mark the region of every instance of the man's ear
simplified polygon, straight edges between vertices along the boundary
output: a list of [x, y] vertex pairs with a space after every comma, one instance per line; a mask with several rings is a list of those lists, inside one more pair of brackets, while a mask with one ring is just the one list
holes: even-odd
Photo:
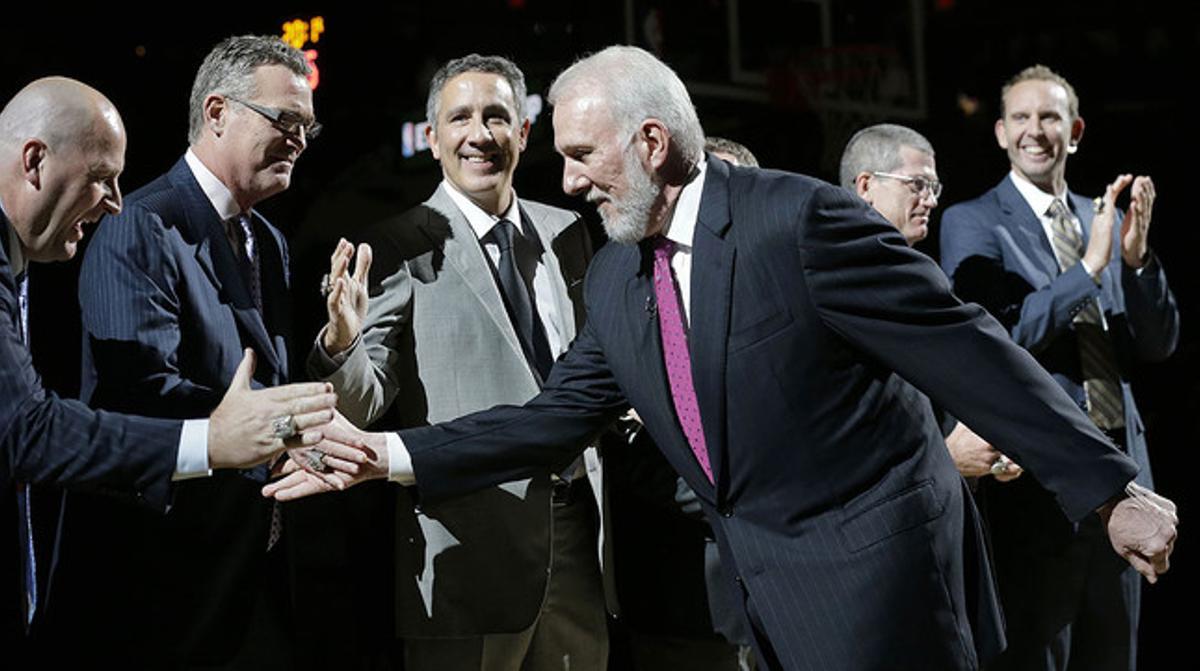
[[228, 121], [229, 107], [228, 100], [223, 96], [215, 94], [211, 94], [205, 98], [202, 106], [203, 114], [203, 120], [205, 127], [211, 129], [214, 134], [219, 137], [223, 132]]
[[1001, 149], [1008, 150], [1008, 140], [1003, 119], [997, 119], [994, 126], [994, 131], [997, 143]]
[[1077, 117], [1072, 121], [1071, 128], [1071, 134], [1068, 147], [1068, 153], [1073, 154], [1078, 150], [1078, 146], [1084, 133], [1085, 123], [1082, 117]]
[[434, 160], [440, 160], [440, 149], [437, 143], [437, 137], [435, 127], [431, 124], [426, 124], [424, 130], [426, 143], [430, 150]]
[[871, 205], [871, 200], [868, 198], [870, 183], [872, 176], [869, 172], [863, 171], [856, 176], [854, 181], [855, 193], [866, 201]]
[[42, 172], [48, 151], [48, 147], [42, 140], [35, 138], [29, 138], [22, 147], [22, 170], [25, 180], [36, 189], [41, 189]]
[[638, 129], [637, 139], [642, 148], [642, 156], [652, 170], [658, 171], [664, 166], [668, 158], [671, 141], [670, 132], [660, 120], [653, 118], [648, 118], [642, 122]]
[[526, 149], [528, 138], [531, 127], [531, 122], [527, 117], [522, 124], [519, 133], [519, 151], [522, 152]]

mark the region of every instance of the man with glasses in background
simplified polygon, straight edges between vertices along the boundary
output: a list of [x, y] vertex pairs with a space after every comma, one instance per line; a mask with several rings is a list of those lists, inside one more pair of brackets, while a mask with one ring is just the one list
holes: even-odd
[[[1174, 351], [1179, 331], [1178, 312], [1164, 273], [1146, 240], [1156, 191], [1150, 177], [1117, 176], [1102, 199], [1090, 200], [1067, 190], [1065, 160], [1077, 150], [1084, 128], [1076, 93], [1066, 79], [1044, 66], [1031, 66], [1018, 74], [1001, 89], [1002, 117], [995, 122], [995, 138], [1010, 160], [1011, 171], [997, 186], [976, 199], [953, 206], [944, 215], [941, 233], [942, 266], [962, 300], [980, 303], [1008, 329], [1015, 342], [1029, 350], [1098, 427], [1140, 466], [1137, 484], [1152, 488], [1144, 431], [1128, 381], [1136, 362], [1162, 360]], [[1008, 626], [1009, 648], [988, 669], [1135, 669], [1140, 583], [1138, 573], [1108, 550], [1103, 528], [1094, 517], [1073, 525], [1056, 507], [1053, 496], [1033, 477], [1004, 487], [982, 486], [980, 490], [992, 536], [1001, 598]], [[1123, 218], [1111, 207], [1119, 192], [1131, 187], [1131, 205]]]
[[[121, 214], [105, 218], [85, 256], [80, 281], [84, 345], [83, 396], [95, 407], [166, 417], [204, 416], [216, 406], [246, 347], [257, 352], [256, 386], [272, 386], [288, 381], [288, 255], [284, 236], [253, 208], [257, 203], [288, 188], [295, 162], [318, 131], [304, 55], [273, 37], [231, 37], [215, 46], [200, 67], [191, 90], [188, 151], [167, 173], [130, 195]], [[66, 512], [59, 591], [65, 600], [49, 613], [57, 640], [70, 640], [97, 666], [240, 668], [293, 668], [287, 542], [279, 507], [261, 501], [258, 491], [270, 473], [263, 467], [180, 484], [168, 516], [155, 516], [113, 505], [103, 499], [73, 495]], [[328, 457], [310, 451], [311, 465], [320, 468]]]

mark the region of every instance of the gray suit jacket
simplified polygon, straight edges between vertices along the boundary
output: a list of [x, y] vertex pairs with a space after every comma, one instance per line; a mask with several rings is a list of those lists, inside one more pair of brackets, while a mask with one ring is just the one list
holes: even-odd
[[[440, 422], [499, 404], [521, 404], [538, 393], [542, 381], [526, 361], [485, 252], [465, 217], [441, 187], [423, 204], [380, 224], [368, 238], [374, 252], [369, 310], [362, 337], [339, 367], [317, 347], [308, 358], [311, 373], [336, 385], [340, 410], [356, 424], [400, 428]], [[436, 505], [421, 505], [407, 489], [398, 496], [396, 552], [397, 630], [400, 637], [459, 636], [521, 631], [532, 624], [544, 598], [551, 547], [549, 472]], [[569, 343], [583, 321], [582, 281], [592, 250], [584, 222], [575, 213], [521, 200], [522, 222], [537, 231], [553, 286], [559, 331]], [[599, 465], [593, 450], [587, 462], [595, 493], [601, 491]]]

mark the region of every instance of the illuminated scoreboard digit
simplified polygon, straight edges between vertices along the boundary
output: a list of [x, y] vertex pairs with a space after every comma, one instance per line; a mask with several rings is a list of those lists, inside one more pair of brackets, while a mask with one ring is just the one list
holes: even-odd
[[304, 49], [309, 45], [318, 43], [325, 30], [325, 25], [323, 16], [316, 16], [308, 20], [298, 19], [293, 19], [282, 24], [282, 41], [303, 52], [311, 71], [308, 77], [309, 86], [315, 90], [319, 83], [319, 71], [317, 63], [318, 51], [314, 48]]

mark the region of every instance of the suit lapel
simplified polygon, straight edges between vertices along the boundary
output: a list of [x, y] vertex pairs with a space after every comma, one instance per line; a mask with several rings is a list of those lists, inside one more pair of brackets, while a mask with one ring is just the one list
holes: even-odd
[[523, 222], [527, 222], [537, 234], [543, 250], [541, 259], [551, 279], [550, 286], [556, 311], [556, 328], [563, 337], [564, 346], [573, 341], [576, 335], [576, 326], [574, 320], [574, 307], [571, 302], [558, 257], [553, 251], [553, 242], [564, 227], [549, 221], [544, 217], [538, 217], [522, 206], [520, 209]]
[[691, 325], [689, 343], [694, 383], [714, 477], [720, 484], [726, 459], [726, 402], [725, 386], [726, 346], [728, 341], [733, 275], [736, 247], [726, 236], [731, 223], [729, 195], [729, 173], [723, 162], [709, 159], [699, 214], [694, 236], [691, 278]]
[[448, 238], [426, 228], [426, 233], [434, 240], [444, 239], [443, 252], [450, 268], [459, 274], [466, 285], [492, 320], [515, 356], [525, 361], [525, 355], [504, 305], [503, 300], [491, 269], [491, 264], [468, 221], [449, 197], [439, 187], [427, 202], [428, 206], [445, 217], [451, 230], [452, 235]]
[[255, 377], [259, 379], [271, 379], [263, 373], [281, 371], [280, 362], [263, 320], [240, 273], [234, 253], [225, 235], [223, 224], [219, 216], [193, 176], [185, 161], [181, 159], [171, 170], [169, 178], [179, 195], [190, 238], [196, 241], [196, 259], [217, 292], [229, 305], [240, 328], [253, 344], [258, 355], [260, 372]]
[[1003, 215], [1009, 219], [1008, 230], [1016, 231], [1016, 242], [1022, 246], [1042, 271], [1052, 278], [1056, 277], [1061, 272], [1055, 255], [1038, 216], [1013, 185], [1010, 177], [1005, 177], [997, 188], [997, 196]]

